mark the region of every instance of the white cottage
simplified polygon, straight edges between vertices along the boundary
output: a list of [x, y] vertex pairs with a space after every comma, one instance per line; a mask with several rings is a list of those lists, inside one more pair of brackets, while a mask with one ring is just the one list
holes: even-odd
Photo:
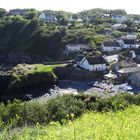
[[119, 42], [113, 41], [106, 41], [102, 43], [101, 47], [103, 52], [113, 52], [121, 50], [121, 47]]
[[65, 48], [64, 53], [68, 55], [68, 54], [77, 53], [82, 51], [86, 51], [92, 48], [89, 48], [91, 47], [85, 44], [78, 44], [70, 43], [66, 45]]
[[107, 67], [107, 63], [104, 58], [99, 56], [100, 57], [85, 57], [81, 56], [77, 58], [76, 61], [77, 65], [86, 70], [91, 71], [103, 71], [107, 70], [108, 66]]

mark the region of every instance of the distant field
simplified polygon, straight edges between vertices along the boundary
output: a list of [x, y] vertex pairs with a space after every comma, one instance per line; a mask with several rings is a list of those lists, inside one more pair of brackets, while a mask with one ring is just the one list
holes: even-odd
[[[139, 140], [140, 138], [140, 107], [138, 106], [132, 106], [123, 111], [112, 112], [104, 113], [100, 113], [92, 112], [86, 113], [81, 117], [73, 122], [69, 122], [66, 126], [62, 126], [57, 123], [52, 123], [47, 127], [43, 127], [38, 125], [34, 128], [24, 128], [20, 135], [16, 134], [17, 135], [13, 135], [13, 139], [16, 140]], [[0, 139], [5, 139], [4, 134]]]

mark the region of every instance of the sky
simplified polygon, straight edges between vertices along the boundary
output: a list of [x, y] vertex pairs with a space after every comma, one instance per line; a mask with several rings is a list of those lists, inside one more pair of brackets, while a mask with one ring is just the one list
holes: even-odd
[[130, 14], [140, 14], [140, 0], [0, 0], [0, 8], [4, 8], [7, 10], [8, 10], [16, 8], [34, 8], [38, 10], [43, 10], [47, 9], [52, 10], [62, 10], [71, 12], [75, 13], [84, 10], [86, 10], [94, 8], [114, 9], [124, 9]]

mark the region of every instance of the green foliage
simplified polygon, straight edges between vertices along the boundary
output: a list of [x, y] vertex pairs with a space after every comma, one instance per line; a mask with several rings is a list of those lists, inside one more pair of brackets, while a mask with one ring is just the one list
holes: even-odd
[[107, 37], [104, 35], [95, 35], [93, 38], [93, 40], [97, 46], [100, 46], [103, 42], [103, 41], [107, 40]]
[[30, 125], [34, 125], [37, 123], [42, 124], [47, 123], [47, 124], [52, 121], [59, 121], [60, 123], [64, 123], [64, 120], [72, 120], [76, 118], [82, 114], [86, 111], [91, 110], [102, 112], [110, 111], [123, 110], [130, 105], [140, 105], [140, 95], [121, 94], [116, 96], [107, 98], [103, 98], [79, 94], [80, 95], [73, 96], [75, 95], [67, 95], [59, 96], [55, 98], [50, 100], [46, 103], [41, 103], [33, 101], [34, 102], [25, 102], [15, 101], [11, 103], [6, 104], [8, 105], [0, 104], [0, 123], [1, 129], [14, 127], [17, 126]]
[[126, 33], [124, 32], [120, 32], [122, 31], [115, 30], [111, 35], [115, 37], [120, 37], [126, 35]]
[[[62, 54], [62, 47], [61, 40], [62, 38], [65, 34], [65, 28], [59, 27], [61, 26], [48, 25], [39, 21], [36, 19], [30, 20], [26, 20], [25, 18], [18, 16], [14, 17], [8, 17], [0, 21], [0, 52], [4, 54], [4, 55], [15, 52], [21, 52], [27, 54], [31, 56], [31, 59], [33, 59], [36, 61], [43, 61], [40, 59], [47, 60], [59, 58]], [[25, 60], [20, 60], [19, 58], [19, 62]]]
[[78, 119], [74, 121], [68, 121], [70, 122], [66, 125], [62, 125], [62, 126], [58, 123], [53, 122], [48, 126], [44, 126], [36, 125], [38, 126], [32, 128], [28, 127], [25, 127], [21, 133], [11, 136], [13, 139], [20, 140], [24, 139], [25, 137], [28, 139], [39, 139], [44, 140], [48, 139], [55, 140], [60, 140], [64, 139], [71, 140], [81, 140], [79, 139], [86, 140], [92, 139], [97, 140], [112, 140], [110, 139], [117, 140], [138, 140], [140, 136], [139, 130], [140, 131], [139, 125], [140, 123], [140, 107], [138, 106], [132, 106], [127, 109], [123, 111], [112, 112], [104, 113], [92, 112], [88, 112], [83, 115]]
[[0, 18], [4, 17], [7, 13], [5, 9], [1, 8], [0, 9]]

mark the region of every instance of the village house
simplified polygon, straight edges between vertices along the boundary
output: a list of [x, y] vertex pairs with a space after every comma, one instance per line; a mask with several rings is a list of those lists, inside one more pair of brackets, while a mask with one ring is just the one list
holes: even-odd
[[128, 78], [131, 74], [135, 73], [140, 72], [140, 67], [136, 66], [138, 67], [135, 67], [123, 68], [117, 71], [118, 72], [118, 76], [124, 78]]
[[127, 20], [127, 17], [126, 16], [118, 15], [114, 15], [110, 18], [113, 20], [119, 23], [121, 23]]
[[24, 16], [28, 10], [29, 9], [13, 9], [9, 11], [10, 16], [11, 15], [16, 15], [14, 16], [19, 15]]
[[126, 35], [121, 37], [121, 39], [129, 39], [136, 40], [137, 39], [137, 35], [133, 34], [128, 34]]
[[100, 17], [103, 18], [110, 18], [110, 14], [104, 14]]
[[116, 72], [121, 69], [125, 68], [129, 68], [128, 69], [132, 67], [137, 67], [138, 66], [137, 63], [129, 61], [124, 60], [119, 62], [118, 62], [112, 65], [112, 72]]
[[113, 41], [106, 41], [102, 43], [101, 47], [103, 52], [115, 52], [121, 50], [121, 46], [120, 46], [119, 42]]
[[128, 26], [126, 24], [122, 24], [118, 23], [113, 25], [112, 24], [112, 29], [116, 30], [119, 29], [124, 29]]
[[134, 39], [123, 39], [122, 42], [122, 48], [125, 49], [133, 48], [137, 48], [137, 46]]
[[103, 56], [108, 63], [113, 62], [118, 62], [119, 58], [119, 55], [117, 54], [113, 54], [115, 55], [105, 55]]
[[89, 71], [95, 72], [102, 71], [106, 71], [108, 68], [106, 60], [102, 57], [100, 56], [95, 57], [91, 56], [86, 56], [88, 57], [83, 56], [79, 56], [78, 58], [77, 56], [76, 63], [77, 65], [82, 68]]
[[57, 18], [56, 18], [55, 14], [54, 14], [50, 12], [46, 11], [47, 12], [43, 12], [39, 15], [39, 19], [49, 23], [56, 23], [57, 22]]
[[82, 44], [78, 44], [70, 43], [65, 46], [64, 54], [67, 54], [67, 56], [70, 54], [83, 52], [86, 51], [84, 52], [89, 51], [87, 52], [94, 50], [88, 45]]

